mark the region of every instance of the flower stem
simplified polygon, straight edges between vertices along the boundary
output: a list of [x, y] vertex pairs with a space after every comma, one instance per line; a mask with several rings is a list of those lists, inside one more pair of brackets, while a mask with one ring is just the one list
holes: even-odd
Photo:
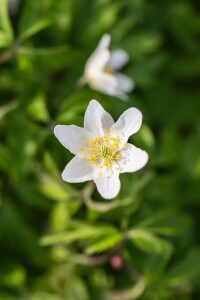
[[145, 288], [145, 280], [144, 276], [139, 273], [134, 267], [127, 264], [126, 263], [125, 267], [131, 278], [135, 284], [133, 288], [122, 290], [114, 290], [107, 292], [108, 299], [111, 300], [133, 300], [139, 298], [142, 294]]
[[130, 204], [132, 203], [132, 199], [128, 197], [122, 201], [119, 202], [115, 200], [115, 201], [106, 204], [98, 203], [94, 202], [91, 198], [92, 192], [93, 194], [94, 188], [95, 186], [93, 182], [89, 182], [84, 188], [82, 191], [82, 197], [85, 204], [88, 208], [99, 212], [104, 213], [121, 206], [125, 206]]

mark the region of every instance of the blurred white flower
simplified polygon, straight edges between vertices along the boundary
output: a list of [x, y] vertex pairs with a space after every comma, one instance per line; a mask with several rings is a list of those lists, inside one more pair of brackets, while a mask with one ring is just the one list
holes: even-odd
[[82, 76], [81, 81], [82, 83], [86, 83], [93, 89], [109, 95], [118, 97], [122, 100], [127, 100], [127, 96], [126, 94], [132, 91], [134, 87], [134, 83], [132, 79], [117, 71], [120, 69], [128, 62], [129, 58], [127, 52], [121, 49], [110, 52], [109, 47], [111, 38], [109, 34], [104, 34], [101, 39], [97, 47], [87, 61], [85, 66], [83, 78]]
[[94, 180], [98, 190], [102, 197], [106, 199], [114, 198], [120, 192], [120, 183], [119, 174], [126, 172], [134, 172], [142, 168], [148, 162], [148, 154], [144, 151], [127, 142], [130, 136], [135, 133], [140, 129], [142, 122], [142, 114], [137, 108], [130, 108], [123, 113], [115, 123], [110, 114], [104, 110], [102, 106], [95, 100], [91, 100], [85, 113], [84, 124], [84, 128], [73, 125], [57, 125], [54, 130], [55, 135], [62, 145], [71, 151], [75, 156], [68, 164], [65, 168], [62, 174], [63, 180], [71, 183], [80, 182], [84, 182], [90, 180]]

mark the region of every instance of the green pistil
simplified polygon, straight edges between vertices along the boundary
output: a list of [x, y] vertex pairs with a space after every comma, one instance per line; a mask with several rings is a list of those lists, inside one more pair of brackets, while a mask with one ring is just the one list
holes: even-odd
[[105, 158], [106, 157], [109, 155], [110, 155], [110, 151], [108, 147], [104, 146], [102, 146], [101, 155], [101, 156]]

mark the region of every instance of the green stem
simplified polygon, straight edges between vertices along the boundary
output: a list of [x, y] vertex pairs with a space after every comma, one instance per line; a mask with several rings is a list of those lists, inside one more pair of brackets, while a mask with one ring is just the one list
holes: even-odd
[[15, 42], [4, 52], [0, 55], [0, 64], [2, 64], [6, 62], [11, 58], [18, 48], [19, 48], [20, 44], [17, 40], [16, 42]]
[[115, 201], [107, 203], [107, 204], [98, 203], [94, 202], [91, 198], [91, 196], [94, 190], [95, 186], [93, 182], [89, 182], [82, 191], [82, 197], [85, 204], [88, 208], [96, 211], [104, 213], [121, 206], [125, 206], [130, 204], [132, 203], [132, 199], [131, 198], [127, 198], [120, 202], [115, 200]]
[[75, 256], [73, 260], [75, 261], [75, 263], [83, 265], [88, 265], [92, 266], [101, 265], [106, 263], [108, 259], [107, 256], [103, 255], [95, 256], [89, 256], [82, 254], [78, 254], [76, 255]]
[[127, 264], [126, 263], [125, 267], [131, 278], [135, 284], [133, 288], [122, 290], [115, 290], [107, 292], [108, 299], [111, 300], [132, 300], [136, 299], [140, 297], [144, 291], [145, 287], [145, 280], [144, 276], [139, 273], [134, 267]]

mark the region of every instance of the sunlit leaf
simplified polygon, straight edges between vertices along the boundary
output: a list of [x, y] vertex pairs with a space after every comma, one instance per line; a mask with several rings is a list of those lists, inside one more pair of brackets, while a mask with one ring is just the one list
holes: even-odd
[[28, 104], [27, 110], [31, 117], [32, 117], [37, 120], [42, 121], [47, 121], [49, 120], [49, 116], [46, 105], [45, 101], [45, 97], [42, 93], [38, 93], [30, 102], [29, 106]]
[[8, 0], [1, 0], [0, 3], [0, 47], [4, 47], [10, 45], [12, 42], [14, 37], [11, 25], [9, 18], [8, 11]]
[[60, 243], [64, 243], [66, 244], [71, 243], [77, 240], [92, 239], [96, 238], [100, 236], [103, 236], [108, 233], [113, 234], [117, 231], [112, 227], [106, 226], [88, 226], [86, 223], [84, 227], [83, 224], [80, 224], [80, 227], [77, 223], [76, 229], [68, 231], [52, 234], [42, 238], [41, 240], [41, 244], [44, 245], [48, 245]]
[[104, 251], [113, 247], [117, 244], [119, 243], [122, 238], [122, 236], [121, 234], [116, 232], [117, 233], [115, 233], [111, 235], [107, 235], [107, 234], [103, 237], [102, 237], [98, 240], [93, 243], [90, 244], [85, 250], [85, 252], [89, 255], [103, 251]]
[[170, 243], [162, 239], [157, 237], [156, 235], [149, 231], [141, 229], [132, 229], [128, 231], [128, 238], [131, 239], [134, 244], [143, 250], [148, 252], [151, 253], [155, 253], [159, 254], [168, 255], [171, 253], [172, 249], [172, 247]]
[[3, 273], [1, 276], [2, 277], [1, 280], [2, 283], [9, 287], [15, 287], [23, 285], [25, 281], [26, 277], [26, 273], [24, 268], [20, 266], [16, 265], [13, 265], [8, 271]]
[[78, 194], [74, 193], [70, 188], [69, 186], [69, 190], [67, 185], [64, 186], [55, 180], [51, 177], [44, 174], [42, 175], [41, 173], [40, 177], [40, 181], [39, 188], [42, 193], [46, 196], [53, 200], [58, 201], [62, 201], [66, 202], [68, 200], [72, 197], [78, 196]]

